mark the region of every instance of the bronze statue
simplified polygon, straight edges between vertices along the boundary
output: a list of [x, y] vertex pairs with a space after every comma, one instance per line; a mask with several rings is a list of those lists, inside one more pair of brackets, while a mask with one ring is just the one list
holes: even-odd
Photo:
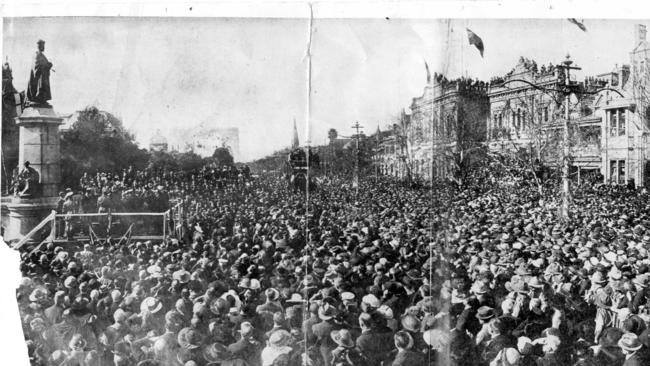
[[48, 60], [44, 54], [45, 45], [45, 41], [40, 40], [37, 42], [38, 48], [35, 54], [34, 60], [30, 74], [30, 77], [27, 89], [26, 97], [30, 105], [37, 106], [49, 107], [48, 101], [51, 100], [50, 80], [49, 82], [50, 71], [53, 65]]
[[14, 194], [22, 198], [28, 198], [36, 196], [38, 191], [40, 178], [39, 174], [34, 168], [30, 167], [30, 162], [25, 160], [24, 167], [20, 172], [16, 178], [14, 189]]

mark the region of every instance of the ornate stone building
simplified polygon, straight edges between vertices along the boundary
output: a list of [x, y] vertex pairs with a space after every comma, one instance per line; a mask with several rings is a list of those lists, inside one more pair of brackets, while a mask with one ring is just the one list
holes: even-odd
[[481, 81], [462, 78], [449, 80], [442, 75], [435, 74], [427, 84], [421, 97], [414, 98], [410, 108], [412, 112], [407, 137], [408, 142], [407, 146], [414, 166], [413, 172], [418, 176], [440, 178], [451, 178], [461, 169], [472, 164], [474, 153], [483, 146], [487, 134], [485, 122], [489, 108], [489, 102], [487, 94], [488, 84]]
[[[564, 73], [553, 64], [538, 66], [536, 62], [521, 57], [515, 67], [507, 74], [502, 77], [496, 77], [491, 80], [488, 94], [490, 101], [490, 110], [487, 120], [487, 137], [489, 149], [493, 152], [505, 153], [526, 154], [534, 161], [543, 163], [548, 166], [559, 166], [562, 160], [563, 134], [563, 126], [565, 115], [565, 99], [557, 90], [557, 83], [564, 80]], [[585, 92], [571, 97], [569, 114], [571, 122], [570, 142], [573, 174], [579, 177], [587, 172], [597, 173], [601, 167], [600, 128], [600, 118], [594, 114], [594, 97], [590, 92], [605, 85], [605, 81], [598, 78], [588, 78], [579, 83], [580, 89]]]
[[441, 75], [434, 74], [433, 78], [429, 78], [421, 96], [413, 98], [409, 114], [402, 111], [399, 121], [392, 126], [391, 136], [382, 138], [379, 149], [378, 157], [381, 173], [404, 178], [410, 173], [416, 179], [429, 180], [433, 178], [453, 178], [458, 171], [475, 160], [474, 153], [485, 144], [486, 128], [485, 123], [489, 107], [487, 95], [487, 84], [481, 81], [462, 78], [450, 80]]

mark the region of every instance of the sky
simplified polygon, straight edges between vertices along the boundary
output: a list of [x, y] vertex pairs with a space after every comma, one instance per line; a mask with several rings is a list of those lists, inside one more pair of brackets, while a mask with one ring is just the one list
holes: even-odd
[[[391, 124], [404, 108], [407, 112], [413, 98], [422, 95], [426, 81], [425, 60], [433, 72], [445, 73], [448, 77], [467, 76], [486, 80], [506, 73], [515, 66], [520, 56], [536, 60], [538, 64], [559, 63], [569, 53], [585, 75], [595, 75], [612, 70], [616, 64], [629, 63], [629, 53], [634, 46], [634, 25], [649, 21], [585, 19], [586, 33], [564, 19], [358, 19], [314, 19], [311, 45], [311, 104], [309, 100], [308, 58], [309, 20], [280, 18], [218, 18], [43, 17], [39, 18], [5, 18], [3, 25], [3, 54], [12, 66], [15, 86], [20, 91], [26, 87], [31, 60], [38, 38], [46, 41], [45, 53], [55, 67], [51, 79], [54, 109], [61, 114], [70, 114], [91, 104], [119, 116], [143, 148], [147, 147], [150, 138], [159, 130], [172, 141], [171, 130], [178, 128], [191, 128], [200, 124], [215, 127], [239, 127], [241, 160], [250, 161], [290, 145], [294, 118], [297, 124], [300, 142], [325, 143], [328, 129], [335, 128], [342, 137], [354, 133], [351, 127], [357, 120], [368, 134]], [[484, 58], [467, 41], [466, 27], [481, 37], [485, 45]]]

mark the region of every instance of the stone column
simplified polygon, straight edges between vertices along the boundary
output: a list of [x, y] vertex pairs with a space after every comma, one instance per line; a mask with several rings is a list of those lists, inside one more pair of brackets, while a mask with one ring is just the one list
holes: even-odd
[[[6, 204], [9, 211], [9, 218], [4, 237], [6, 241], [21, 239], [45, 218], [56, 206], [58, 199], [58, 191], [61, 179], [59, 126], [63, 123], [63, 118], [57, 115], [52, 108], [36, 107], [27, 107], [20, 117], [16, 117], [16, 123], [19, 128], [19, 169], [21, 169], [25, 161], [29, 161], [31, 166], [40, 174], [40, 195], [30, 198], [13, 197], [11, 203]], [[29, 241], [40, 239], [35, 237]]]
[[63, 123], [63, 118], [56, 115], [52, 108], [42, 108], [28, 107], [16, 120], [19, 127], [19, 169], [22, 168], [24, 162], [29, 161], [32, 168], [39, 172], [40, 176], [41, 194], [42, 197], [52, 197], [57, 196], [59, 185], [61, 181], [60, 148], [59, 126]]

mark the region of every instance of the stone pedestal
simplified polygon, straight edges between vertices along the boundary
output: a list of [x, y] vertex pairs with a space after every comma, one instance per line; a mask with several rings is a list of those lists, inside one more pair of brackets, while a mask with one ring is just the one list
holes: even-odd
[[[5, 230], [4, 240], [8, 242], [21, 239], [35, 227], [55, 209], [58, 197], [23, 199], [14, 197], [11, 203], [6, 204], [9, 211], [8, 224]], [[28, 242], [33, 242], [39, 239], [33, 237]]]
[[63, 118], [57, 115], [52, 108], [38, 107], [28, 107], [23, 111], [22, 115], [16, 118], [16, 123], [19, 128], [19, 169], [22, 169], [24, 162], [29, 161], [31, 166], [39, 173], [40, 185], [40, 195], [36, 197], [24, 198], [14, 197], [6, 205], [9, 212], [7, 225], [4, 237], [6, 241], [21, 239], [43, 220], [56, 207], [59, 185], [61, 181], [60, 148], [59, 126], [63, 123]]
[[57, 197], [59, 185], [61, 181], [60, 148], [59, 126], [63, 123], [63, 118], [57, 115], [52, 108], [33, 107], [29, 107], [24, 110], [21, 116], [16, 118], [16, 123], [19, 128], [19, 169], [22, 169], [24, 162], [29, 161], [31, 166], [40, 174], [41, 197]]

